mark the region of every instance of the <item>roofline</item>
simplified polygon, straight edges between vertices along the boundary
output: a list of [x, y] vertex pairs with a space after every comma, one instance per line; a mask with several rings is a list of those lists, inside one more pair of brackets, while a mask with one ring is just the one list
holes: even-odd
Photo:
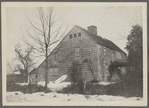
[[[87, 35], [88, 38], [91, 39], [95, 43], [99, 45], [102, 45], [103, 47], [104, 45], [101, 44], [96, 42], [96, 41], [94, 41], [90, 36], [88, 36], [89, 35], [84, 32], [83, 30], [80, 30]], [[121, 52], [123, 52], [125, 55], [128, 55], [120, 48], [113, 42], [112, 41], [107, 39], [108, 41], [111, 41], [114, 44], [121, 50]], [[114, 49], [107, 46], [104, 46], [116, 51], [118, 51]], [[80, 27], [80, 26], [76, 25], [78, 27], [82, 28], [82, 29], [84, 29], [84, 28]], [[87, 31], [89, 32], [88, 30], [85, 29]], [[97, 34], [96, 36], [98, 36]], [[93, 25], [94, 26], [94, 25]], [[90, 33], [91, 33], [91, 32]], [[93, 34], [93, 33], [92, 33]], [[94, 34], [95, 35], [95, 34]], [[102, 37], [103, 38], [103, 37]], [[106, 39], [106, 38], [105, 38]], [[120, 51], [119, 52], [120, 52]]]
[[[107, 46], [102, 45], [102, 46], [109, 48], [110, 49], [114, 50], [114, 51], [118, 51], [114, 49]], [[122, 53], [123, 52], [125, 55], [128, 55], [122, 49], [120, 49]], [[119, 50], [118, 52], [120, 52]], [[112, 42], [112, 41], [111, 41]], [[98, 45], [99, 45], [99, 44]], [[101, 44], [100, 44], [101, 45]], [[116, 45], [117, 46], [117, 45]]]
[[88, 26], [87, 29], [89, 27], [93, 27], [98, 28], [94, 25], [90, 25], [92, 26]]
[[[67, 36], [77, 25], [75, 25], [64, 37], [60, 42], [52, 51], [48, 56], [49, 57], [54, 51], [62, 42]], [[41, 64], [37, 67], [37, 69], [43, 64], [46, 59], [46, 57]]]
[[29, 74], [39, 74], [37, 73], [39, 72], [35, 73], [32, 72], [37, 70], [37, 68], [33, 68], [35, 69], [31, 69], [33, 70], [28, 73]]
[[[84, 28], [81, 27], [77, 25], [75, 25], [64, 37], [60, 42], [52, 51], [48, 56], [49, 57], [55, 50], [62, 42], [72, 30], [76, 27], [79, 28], [77, 27], [84, 29]], [[86, 34], [88, 38], [94, 42], [94, 43], [100, 45], [95, 41], [89, 36], [88, 37], [88, 33], [87, 35], [83, 30], [80, 29], [82, 32]], [[37, 69], [43, 64], [46, 59], [46, 57], [41, 64], [37, 67]], [[127, 55], [127, 54], [116, 45], [123, 53]], [[117, 51], [117, 50], [110, 48], [111, 49]], [[111, 41], [114, 45], [116, 43], [114, 43]], [[99, 44], [103, 46], [105, 45]], [[107, 47], [106, 45], [105, 47]], [[87, 29], [85, 29], [85, 30], [86, 30]], [[91, 32], [90, 31], [90, 33], [91, 33]], [[97, 34], [97, 36], [98, 36], [98, 35]], [[107, 38], [107, 40], [108, 40], [108, 39]], [[109, 39], [109, 41], [110, 41], [110, 40]], [[109, 48], [109, 47], [108, 46], [108, 48]]]
[[[82, 30], [80, 29], [83, 33], [87, 35], [87, 37], [95, 43], [97, 44], [99, 44], [95, 41]], [[76, 26], [81, 28], [83, 28], [77, 25]]]
[[39, 74], [37, 73], [28, 73], [31, 74]]

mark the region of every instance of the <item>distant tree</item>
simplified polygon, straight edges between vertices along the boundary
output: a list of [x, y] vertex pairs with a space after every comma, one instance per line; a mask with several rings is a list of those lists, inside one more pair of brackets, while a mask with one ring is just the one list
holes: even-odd
[[143, 53], [142, 49], [143, 49], [142, 45], [142, 41], [143, 35], [142, 30], [143, 30], [141, 26], [140, 25], [137, 25], [133, 26], [131, 31], [127, 38], [128, 42], [127, 43], [126, 48], [128, 52], [128, 59], [131, 66], [132, 74], [133, 78], [142, 79], [143, 77]]
[[8, 62], [7, 60], [7, 74], [10, 73], [14, 72], [13, 71], [12, 63], [10, 61]]
[[[14, 65], [14, 69], [11, 68], [11, 70], [15, 71], [14, 72], [18, 71], [23, 75], [27, 75], [29, 71], [29, 69], [33, 67], [35, 63], [33, 63], [32, 54], [33, 56], [34, 50], [32, 47], [28, 46], [28, 47], [24, 49], [19, 45], [21, 44], [18, 44], [15, 46], [16, 58], [13, 60], [17, 63], [12, 65]], [[9, 67], [11, 67], [10, 65]]]

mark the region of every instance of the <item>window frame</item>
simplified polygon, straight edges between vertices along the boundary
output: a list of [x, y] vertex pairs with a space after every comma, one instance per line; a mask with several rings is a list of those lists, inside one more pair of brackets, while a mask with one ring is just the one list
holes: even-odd
[[78, 37], [81, 37], [81, 33], [78, 33]]
[[72, 39], [72, 35], [69, 35], [69, 38]]
[[77, 34], [74, 34], [74, 38], [78, 37], [77, 36]]

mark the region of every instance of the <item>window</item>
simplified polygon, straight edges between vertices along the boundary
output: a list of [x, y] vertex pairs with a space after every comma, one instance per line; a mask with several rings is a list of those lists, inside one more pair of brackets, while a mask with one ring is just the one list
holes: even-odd
[[78, 37], [81, 37], [81, 33], [78, 33]]
[[74, 34], [74, 38], [78, 37], [77, 36], [77, 34]]
[[69, 35], [70, 39], [72, 38], [72, 35]]

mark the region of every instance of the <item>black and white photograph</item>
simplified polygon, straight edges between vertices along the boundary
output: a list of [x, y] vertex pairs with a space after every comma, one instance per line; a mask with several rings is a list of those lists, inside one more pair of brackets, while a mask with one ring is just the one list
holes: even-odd
[[39, 105], [54, 106], [128, 106], [147, 106], [147, 97], [148, 99], [147, 90], [147, 3], [143, 2], [127, 2], [123, 3], [117, 2], [99, 3], [67, 2], [2, 2], [2, 75], [3, 105], [11, 106], [30, 105], [35, 106]]

